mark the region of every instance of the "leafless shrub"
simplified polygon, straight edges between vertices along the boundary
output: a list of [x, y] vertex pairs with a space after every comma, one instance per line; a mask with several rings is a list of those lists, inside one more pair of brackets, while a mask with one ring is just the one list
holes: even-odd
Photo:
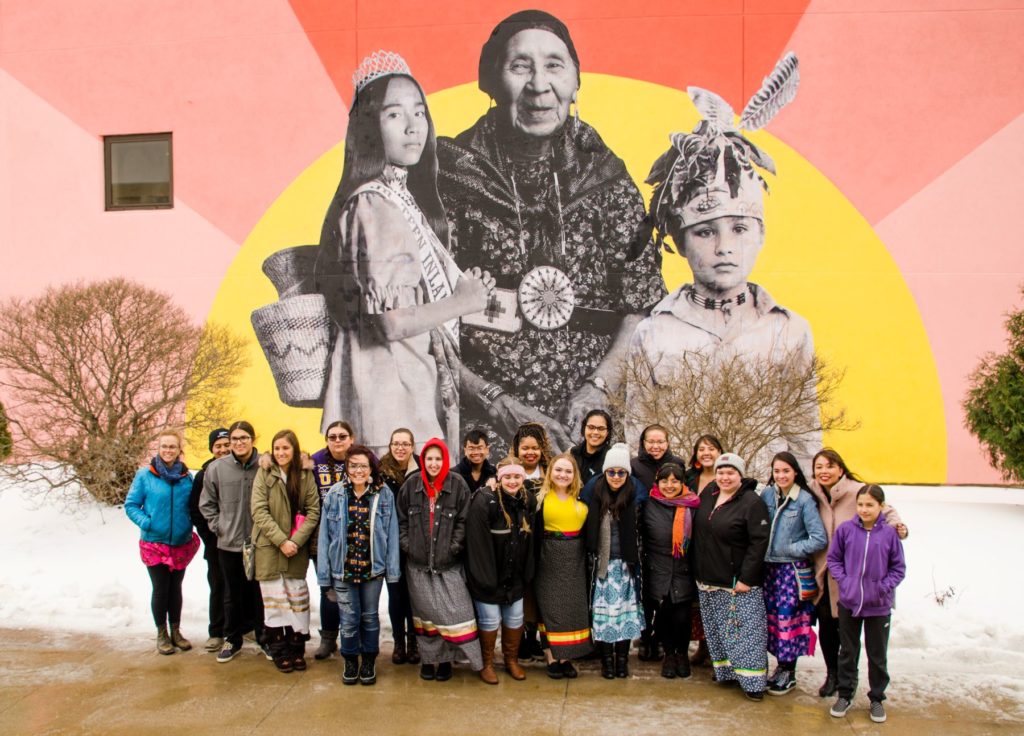
[[[189, 402], [190, 420], [201, 427], [223, 422], [230, 407], [226, 401], [247, 361], [244, 341], [222, 325], [196, 326], [167, 295], [120, 278], [94, 283], [53, 287], [35, 299], [8, 299], [0, 309], [0, 381], [14, 437], [12, 474], [27, 474], [23, 480], [55, 489], [79, 485], [103, 503], [122, 503], [135, 473], [157, 432], [167, 427], [183, 427], [185, 402]], [[53, 460], [66, 465], [67, 473], [38, 473], [39, 463]]]
[[845, 372], [826, 363], [822, 358], [796, 351], [761, 360], [751, 360], [749, 356], [694, 351], [685, 353], [682, 360], [669, 364], [666, 358], [654, 359], [639, 352], [621, 363], [621, 380], [626, 389], [610, 400], [613, 416], [626, 428], [629, 439], [634, 439], [645, 425], [659, 423], [668, 428], [670, 443], [680, 454], [687, 454], [697, 436], [707, 433], [718, 437], [727, 451], [736, 453], [747, 461], [747, 476], [766, 479], [773, 454], [786, 448], [794, 454], [807, 472], [810, 458], [820, 447], [822, 431], [853, 430], [857, 425], [835, 399]]

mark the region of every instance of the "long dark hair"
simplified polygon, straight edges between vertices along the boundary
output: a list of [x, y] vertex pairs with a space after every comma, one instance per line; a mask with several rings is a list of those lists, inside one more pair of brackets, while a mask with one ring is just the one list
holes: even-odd
[[694, 444], [693, 449], [689, 463], [690, 468], [696, 470], [703, 469], [698, 460], [698, 454], [699, 446], [703, 443], [709, 444], [717, 448], [720, 454], [725, 452], [720, 440], [715, 436], [708, 434], [703, 434], [697, 438]]
[[823, 457], [829, 460], [831, 464], [836, 465], [840, 467], [844, 475], [852, 480], [859, 482], [863, 482], [859, 477], [850, 470], [838, 452], [832, 448], [826, 447], [818, 451], [814, 456], [812, 460], [812, 475], [814, 465], [819, 457]]
[[[794, 484], [799, 488], [809, 491], [809, 486], [805, 476], [797, 460], [793, 454], [787, 451], [781, 451], [774, 456], [770, 465], [769, 477], [765, 485], [774, 485], [773, 467], [775, 462], [781, 460], [792, 468], [795, 473], [795, 479]], [[817, 499], [817, 495], [811, 494], [813, 498]]]
[[613, 492], [608, 485], [606, 477], [602, 474], [595, 483], [594, 493], [599, 503], [600, 511], [602, 518], [605, 512], [610, 512], [613, 519], [618, 519], [622, 510], [633, 501], [635, 487], [632, 476], [627, 472], [625, 483], [617, 492]]
[[399, 77], [408, 79], [415, 85], [424, 102], [428, 131], [422, 155], [418, 163], [408, 167], [407, 188], [441, 243], [447, 246], [449, 242], [449, 230], [437, 187], [438, 169], [435, 128], [422, 89], [413, 77], [402, 74], [393, 74], [379, 78], [369, 83], [357, 93], [350, 113], [345, 142], [343, 171], [340, 183], [326, 215], [321, 234], [320, 245], [339, 242], [342, 236], [338, 230], [340, 214], [348, 199], [360, 186], [381, 176], [387, 164], [382, 136], [380, 114], [390, 81]]
[[292, 458], [285, 474], [285, 486], [291, 514], [293, 518], [301, 507], [302, 461], [298, 438], [292, 430], [284, 429], [274, 435], [271, 446], [271, 457], [274, 464], [278, 467], [280, 466], [273, 454], [273, 447], [277, 440], [285, 439], [291, 447], [293, 452]]

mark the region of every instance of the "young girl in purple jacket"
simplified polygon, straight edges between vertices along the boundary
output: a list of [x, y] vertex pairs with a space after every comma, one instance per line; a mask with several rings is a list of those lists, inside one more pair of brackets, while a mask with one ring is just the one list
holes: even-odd
[[862, 487], [857, 495], [857, 517], [841, 524], [837, 529], [827, 556], [828, 567], [839, 588], [839, 619], [840, 647], [838, 681], [838, 697], [830, 711], [833, 717], [844, 717], [850, 707], [857, 684], [861, 631], [863, 627], [868, 664], [870, 715], [872, 721], [880, 723], [887, 719], [882, 702], [885, 698], [884, 691], [890, 680], [887, 670], [887, 648], [895, 587], [905, 578], [905, 565], [902, 545], [895, 528], [879, 522], [885, 501], [884, 491], [874, 484]]

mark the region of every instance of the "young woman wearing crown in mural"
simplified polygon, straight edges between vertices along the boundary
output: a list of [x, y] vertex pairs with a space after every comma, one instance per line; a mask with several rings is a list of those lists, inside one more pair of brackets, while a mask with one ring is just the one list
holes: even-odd
[[341, 417], [352, 423], [358, 437], [378, 455], [386, 452], [393, 427], [407, 424], [417, 437], [458, 437], [459, 317], [484, 309], [492, 279], [478, 270], [461, 273], [448, 253], [448, 228], [438, 193], [435, 131], [424, 94], [400, 55], [380, 50], [365, 59], [353, 76], [355, 95], [348, 123], [343, 176], [324, 220], [316, 269], [317, 283], [336, 328], [324, 394], [323, 426]]
[[[688, 354], [701, 353], [715, 361], [739, 355], [755, 362], [811, 361], [814, 345], [808, 322], [798, 314], [779, 305], [763, 287], [747, 281], [765, 240], [764, 193], [768, 187], [759, 169], [776, 173], [772, 159], [740, 132], [760, 129], [795, 97], [799, 79], [797, 57], [787, 53], [744, 109], [736, 128], [732, 107], [715, 93], [692, 86], [687, 90], [702, 119], [692, 133], [675, 133], [670, 138], [672, 145], [653, 165], [646, 182], [655, 186], [650, 211], [659, 242], [670, 252], [664, 238], [669, 235], [693, 272], [693, 282], [685, 284], [659, 302], [638, 326], [630, 340], [629, 359], [650, 361], [653, 382], [663, 384], [676, 379], [678, 370], [686, 370]], [[821, 443], [819, 432], [787, 436], [787, 427], [779, 427], [779, 441], [762, 450], [766, 458], [787, 448], [805, 462]], [[638, 385], [627, 385], [627, 403]]]

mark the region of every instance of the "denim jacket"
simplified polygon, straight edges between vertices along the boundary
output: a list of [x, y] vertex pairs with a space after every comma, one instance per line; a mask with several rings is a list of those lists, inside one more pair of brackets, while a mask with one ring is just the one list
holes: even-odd
[[[317, 579], [320, 586], [333, 587], [335, 583], [342, 582], [344, 575], [344, 565], [347, 553], [348, 519], [348, 502], [351, 485], [347, 479], [333, 485], [323, 499], [321, 508], [317, 558]], [[370, 511], [370, 543], [371, 577], [375, 578], [384, 573], [387, 583], [397, 582], [401, 576], [400, 563], [398, 518], [394, 495], [387, 483], [382, 483], [379, 491], [373, 494]]]
[[794, 485], [778, 505], [778, 489], [773, 484], [761, 491], [761, 499], [766, 504], [771, 521], [770, 538], [765, 560], [774, 563], [785, 563], [809, 560], [814, 553], [826, 548], [828, 540], [824, 526], [821, 520], [816, 501], [810, 492], [801, 489]]

